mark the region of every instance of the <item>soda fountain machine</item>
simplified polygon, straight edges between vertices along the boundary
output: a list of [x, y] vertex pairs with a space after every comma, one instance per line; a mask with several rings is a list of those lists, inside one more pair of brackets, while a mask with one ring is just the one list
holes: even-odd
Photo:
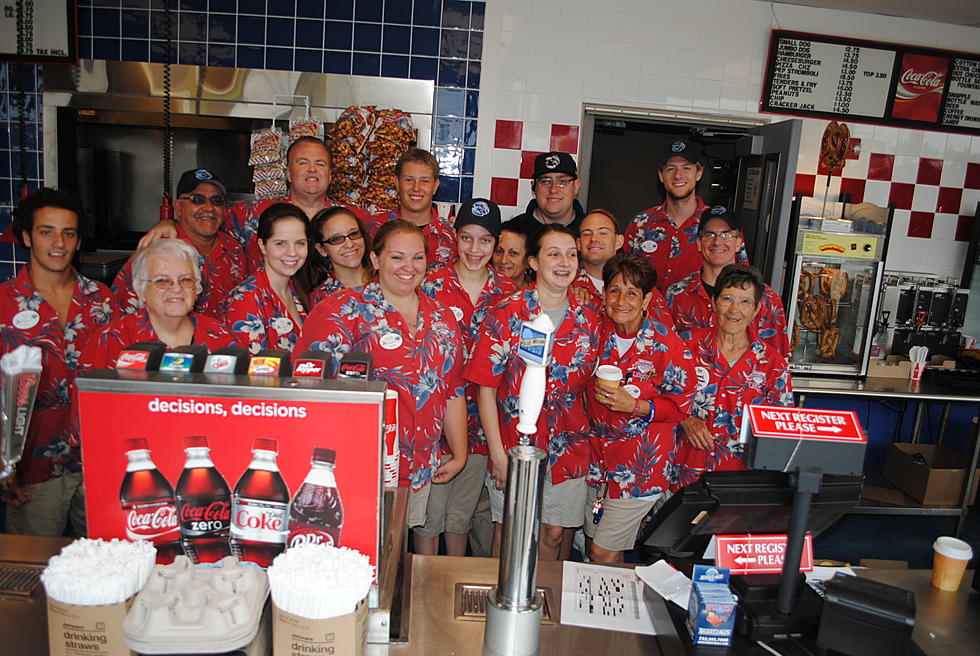
[[885, 274], [882, 287], [880, 309], [876, 323], [874, 345], [871, 358], [882, 358], [888, 355], [907, 355], [911, 346], [926, 346], [931, 354], [943, 354], [952, 360], [956, 357], [966, 313], [970, 290], [960, 288], [957, 283], [922, 274], [904, 274], [897, 272]]

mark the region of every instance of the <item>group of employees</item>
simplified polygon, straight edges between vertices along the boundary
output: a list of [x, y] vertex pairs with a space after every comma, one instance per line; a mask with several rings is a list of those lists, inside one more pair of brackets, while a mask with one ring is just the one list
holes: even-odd
[[[707, 207], [696, 194], [704, 159], [696, 144], [677, 140], [662, 154], [658, 176], [665, 189], [664, 203], [638, 214], [624, 231], [607, 210], [585, 211], [576, 199], [580, 185], [574, 160], [566, 152], [541, 153], [534, 162], [532, 200], [524, 213], [504, 223], [496, 204], [480, 197], [462, 202], [451, 224], [432, 204], [439, 185], [439, 164], [429, 152], [412, 148], [396, 165], [398, 209], [379, 215], [335, 204], [326, 195], [331, 175], [330, 152], [318, 138], [301, 137], [287, 151], [287, 197], [230, 204], [221, 178], [204, 168], [184, 172], [174, 189], [174, 221], [163, 221], [149, 231], [110, 289], [79, 274], [72, 265], [84, 232], [81, 209], [67, 193], [43, 187], [24, 198], [14, 211], [13, 230], [30, 255], [16, 277], [0, 285], [0, 329], [5, 353], [23, 344], [42, 347], [44, 368], [25, 452], [16, 474], [1, 484], [8, 532], [60, 536], [69, 523], [77, 536], [85, 533], [80, 434], [71, 409], [74, 377], [89, 368], [112, 368], [122, 349], [137, 341], [158, 341], [172, 347], [189, 344], [327, 352], [337, 362], [350, 350], [373, 354], [376, 376], [397, 392], [399, 407], [400, 484], [410, 488], [408, 520], [416, 553], [437, 553], [441, 534], [450, 556], [498, 552], [510, 447], [518, 444], [518, 394], [526, 363], [516, 355], [521, 323], [545, 312], [557, 328], [534, 445], [548, 452], [540, 528], [540, 558], [569, 558], [574, 530], [584, 528], [591, 560], [616, 563], [633, 547], [640, 522], [659, 499], [708, 471], [740, 468], [739, 426], [745, 404], [792, 405], [785, 315], [779, 299], [745, 260], [742, 233], [725, 207]], [[623, 372], [619, 386], [595, 384], [599, 365], [615, 365]]]

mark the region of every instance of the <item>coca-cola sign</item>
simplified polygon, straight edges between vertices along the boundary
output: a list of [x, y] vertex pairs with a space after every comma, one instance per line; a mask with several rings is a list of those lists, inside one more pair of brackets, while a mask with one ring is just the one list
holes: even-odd
[[909, 67], [903, 73], [900, 79], [901, 83], [907, 87], [917, 88], [923, 91], [929, 91], [938, 89], [942, 87], [944, 83], [945, 72], [933, 71], [927, 71], [921, 72]]
[[902, 72], [895, 92], [892, 113], [893, 117], [932, 123], [938, 120], [949, 59], [945, 58], [906, 52], [902, 59]]
[[165, 541], [160, 539], [171, 534], [176, 535], [178, 528], [178, 522], [176, 509], [173, 503], [163, 503], [165, 504], [134, 505], [124, 509], [127, 538], [132, 539], [140, 539], [152, 541]]
[[180, 519], [182, 522], [205, 521], [220, 521], [229, 522], [231, 516], [230, 507], [230, 503], [226, 501], [213, 501], [206, 505], [198, 505], [191, 503], [186, 503], [181, 506], [180, 513]]

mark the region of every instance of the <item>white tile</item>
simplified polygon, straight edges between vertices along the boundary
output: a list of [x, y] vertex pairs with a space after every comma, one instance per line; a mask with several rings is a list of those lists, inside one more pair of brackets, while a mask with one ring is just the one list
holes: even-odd
[[738, 55], [730, 54], [725, 57], [724, 72], [724, 82], [747, 82], [750, 78], [752, 62], [751, 57], [744, 55]]
[[674, 47], [685, 48], [698, 48], [698, 36], [700, 28], [700, 19], [696, 20], [681, 18], [673, 19], [670, 35], [670, 45]]
[[576, 125], [581, 123], [582, 119], [582, 94], [580, 90], [574, 96], [557, 94], [553, 98], [551, 110], [551, 122], [566, 125]]
[[499, 177], [514, 178], [518, 177], [520, 169], [521, 151], [495, 148], [493, 152], [493, 158], [491, 170], [492, 177]]
[[563, 7], [561, 11], [561, 17], [560, 21], [561, 27], [559, 36], [574, 38], [580, 41], [588, 37], [590, 32], [589, 27], [589, 12], [575, 8]]
[[694, 78], [697, 71], [698, 57], [699, 53], [696, 49], [688, 48], [672, 48], [669, 57], [669, 67], [666, 72], [672, 77], [677, 77]]
[[608, 71], [613, 70], [613, 64], [614, 48], [610, 47], [609, 43], [596, 39], [591, 39], [584, 45], [587, 51], [587, 58], [584, 66], [589, 70], [598, 71]]
[[938, 198], [939, 187], [917, 184], [915, 187], [912, 205], [912, 211], [935, 212]]
[[693, 105], [695, 109], [719, 109], [721, 90], [721, 82], [712, 80], [695, 80], [693, 90]]
[[501, 8], [501, 23], [504, 31], [517, 31], [525, 33], [529, 33], [531, 25], [531, 13], [532, 7], [528, 2], [514, 1], [505, 1]]
[[611, 75], [607, 74], [603, 75], [594, 74], [586, 76], [583, 80], [583, 100], [598, 102], [607, 102], [611, 93]]
[[531, 34], [556, 37], [559, 33], [561, 24], [559, 11], [558, 7], [541, 5], [532, 8], [532, 13], [531, 17], [532, 23], [530, 29]]
[[613, 66], [613, 70], [622, 71], [636, 71], [640, 62], [641, 62], [643, 49], [641, 45], [630, 43], [616, 43], [614, 47]]
[[702, 19], [702, 9], [704, 6], [714, 4], [714, 0], [709, 0], [706, 2], [703, 0], [686, 0], [682, 2], [675, 3], [675, 16], [679, 18], [690, 19], [698, 21]]
[[518, 207], [523, 211], [527, 206], [533, 196], [533, 191], [529, 182], [527, 181], [520, 181], [518, 189]]
[[971, 142], [970, 155], [971, 161], [977, 161], [976, 158], [980, 158], [980, 136], [971, 136]]
[[686, 77], [674, 77], [672, 76], [668, 78], [666, 103], [669, 106], [688, 108], [693, 108], [694, 80]]
[[501, 45], [500, 58], [503, 61], [517, 61], [525, 64], [529, 56], [529, 50], [531, 39], [524, 35], [513, 32], [502, 32], [500, 41]]
[[[497, 118], [504, 120], [525, 120], [523, 108], [524, 93], [502, 90], [496, 94], [498, 106]], [[478, 132], [478, 137], [484, 133], [481, 128]]]
[[553, 65], [541, 65], [534, 63], [530, 63], [527, 68], [527, 82], [526, 86], [527, 90], [544, 94], [553, 94], [556, 90], [556, 67]]
[[499, 76], [498, 80], [500, 89], [507, 91], [521, 92], [525, 90], [528, 74], [528, 67], [526, 63], [522, 61], [501, 61], [499, 68]]
[[616, 41], [616, 25], [617, 17], [615, 12], [611, 12], [604, 8], [591, 10], [589, 14], [590, 20], [588, 31], [592, 39], [611, 43]]
[[857, 123], [851, 123], [847, 123], [849, 129], [851, 138], [860, 138], [863, 146], [864, 139], [873, 137], [875, 126], [869, 124]]
[[554, 66], [558, 64], [557, 54], [558, 48], [558, 37], [554, 36], [536, 35], [530, 39], [528, 58], [528, 64], [547, 65]]
[[810, 148], [805, 149], [801, 148], [798, 155], [796, 169], [798, 173], [807, 174], [814, 174], [818, 171], [819, 154], [818, 150]]
[[545, 123], [533, 121], [525, 121], [523, 127], [522, 150], [545, 152], [550, 150], [551, 123]]
[[918, 156], [895, 155], [894, 162], [892, 180], [894, 182], [915, 183], [917, 178], [919, 161]]
[[724, 81], [721, 86], [721, 94], [719, 100], [719, 106], [720, 110], [741, 112], [746, 111], [747, 85], [743, 83], [735, 83]]
[[894, 154], [896, 150], [898, 138], [899, 129], [885, 126], [875, 126], [874, 133], [876, 142], [880, 142], [880, 150], [873, 151], [888, 154]]
[[648, 73], [658, 72], [666, 75], [671, 53], [671, 49], [667, 47], [648, 43], [643, 46], [641, 62], [642, 62], [642, 71]]
[[964, 189], [961, 200], [960, 215], [976, 216], [978, 211], [978, 203], [980, 203], [980, 190]]
[[739, 24], [733, 15], [733, 23], [726, 34], [725, 51], [735, 54], [743, 54], [748, 55], [762, 53], [765, 49], [757, 48], [756, 38], [757, 34], [756, 29], [745, 24]]
[[575, 38], [559, 37], [557, 41], [556, 50], [556, 59], [560, 69], [581, 69], [585, 67], [587, 63], [587, 51], [582, 46], [582, 40]]
[[672, 19], [669, 14], [663, 13], [650, 13], [645, 15], [643, 20], [644, 28], [644, 32], [648, 37], [647, 43], [654, 43], [663, 42], [664, 46], [670, 46], [669, 35], [672, 26]]
[[638, 83], [638, 99], [646, 104], [663, 105], [666, 101], [667, 76], [663, 75], [653, 75], [644, 73], [640, 75]]
[[958, 216], [954, 214], [937, 213], [934, 218], [932, 238], [937, 239], [953, 241], [955, 237], [956, 228], [958, 220]]
[[943, 158], [946, 154], [946, 146], [947, 138], [946, 133], [930, 131], [922, 131], [922, 137], [921, 156], [933, 158]]
[[[728, 24], [715, 17], [707, 17], [701, 19], [699, 39], [699, 47], [703, 50], [708, 50], [718, 52], [726, 51]], [[714, 2], [710, 4], [718, 4], [720, 3]]]
[[611, 95], [610, 97], [613, 102], [634, 102], [638, 99], [639, 81], [639, 74], [629, 71], [617, 70], [612, 73], [611, 88]]
[[551, 123], [555, 121], [553, 109], [554, 107], [554, 94], [549, 94], [527, 93], [524, 98], [525, 120], [543, 123]]
[[618, 15], [617, 20], [617, 41], [624, 43], [629, 43], [642, 44], [647, 40], [648, 36], [644, 31], [644, 24], [645, 16], [640, 13], [623, 12]]
[[720, 81], [724, 78], [725, 62], [726, 56], [719, 52], [707, 51], [702, 51], [698, 55], [695, 77], [699, 79], [703, 79]]
[[965, 174], [968, 162], [951, 160], [947, 159], [944, 162], [941, 174], [940, 185], [947, 187], [962, 187], [965, 182]]
[[817, 175], [814, 192], [814, 197], [820, 199], [825, 199], [830, 202], [837, 202], [840, 191], [841, 178], [838, 176], [831, 177], [829, 187], [827, 184], [827, 176], [823, 175]]
[[842, 172], [843, 177], [863, 179], [867, 177], [869, 162], [869, 158], [867, 154], [863, 153], [855, 160], [847, 159]]
[[[523, 213], [525, 209], [515, 206], [505, 206], [501, 205], [499, 208], [504, 221], [506, 221]], [[483, 193], [483, 197], [489, 197], [489, 187]], [[476, 185], [474, 188], [474, 193], [480, 194], [476, 190]]]
[[899, 129], [897, 136], [897, 141], [895, 151], [896, 154], [919, 157], [921, 153], [923, 135], [922, 131], [906, 129]]
[[971, 136], [967, 135], [950, 133], [946, 135], [946, 151], [944, 157], [948, 165], [950, 160], [958, 160], [967, 161], [969, 158], [971, 143]]
[[890, 182], [875, 180], [868, 180], [866, 181], [864, 198], [865, 202], [869, 202], [882, 207], [887, 205], [890, 189]]

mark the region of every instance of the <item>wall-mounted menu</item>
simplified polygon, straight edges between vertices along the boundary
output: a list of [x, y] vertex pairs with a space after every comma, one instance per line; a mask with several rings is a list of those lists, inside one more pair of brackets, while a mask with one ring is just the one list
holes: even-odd
[[907, 127], [980, 134], [980, 55], [777, 30], [773, 30], [761, 109], [766, 112], [853, 120]]
[[38, 63], [78, 63], [77, 50], [76, 3], [70, 0], [36, 0], [20, 3], [10, 0], [1, 3], [0, 20], [0, 61], [16, 60], [20, 51], [25, 62]]

